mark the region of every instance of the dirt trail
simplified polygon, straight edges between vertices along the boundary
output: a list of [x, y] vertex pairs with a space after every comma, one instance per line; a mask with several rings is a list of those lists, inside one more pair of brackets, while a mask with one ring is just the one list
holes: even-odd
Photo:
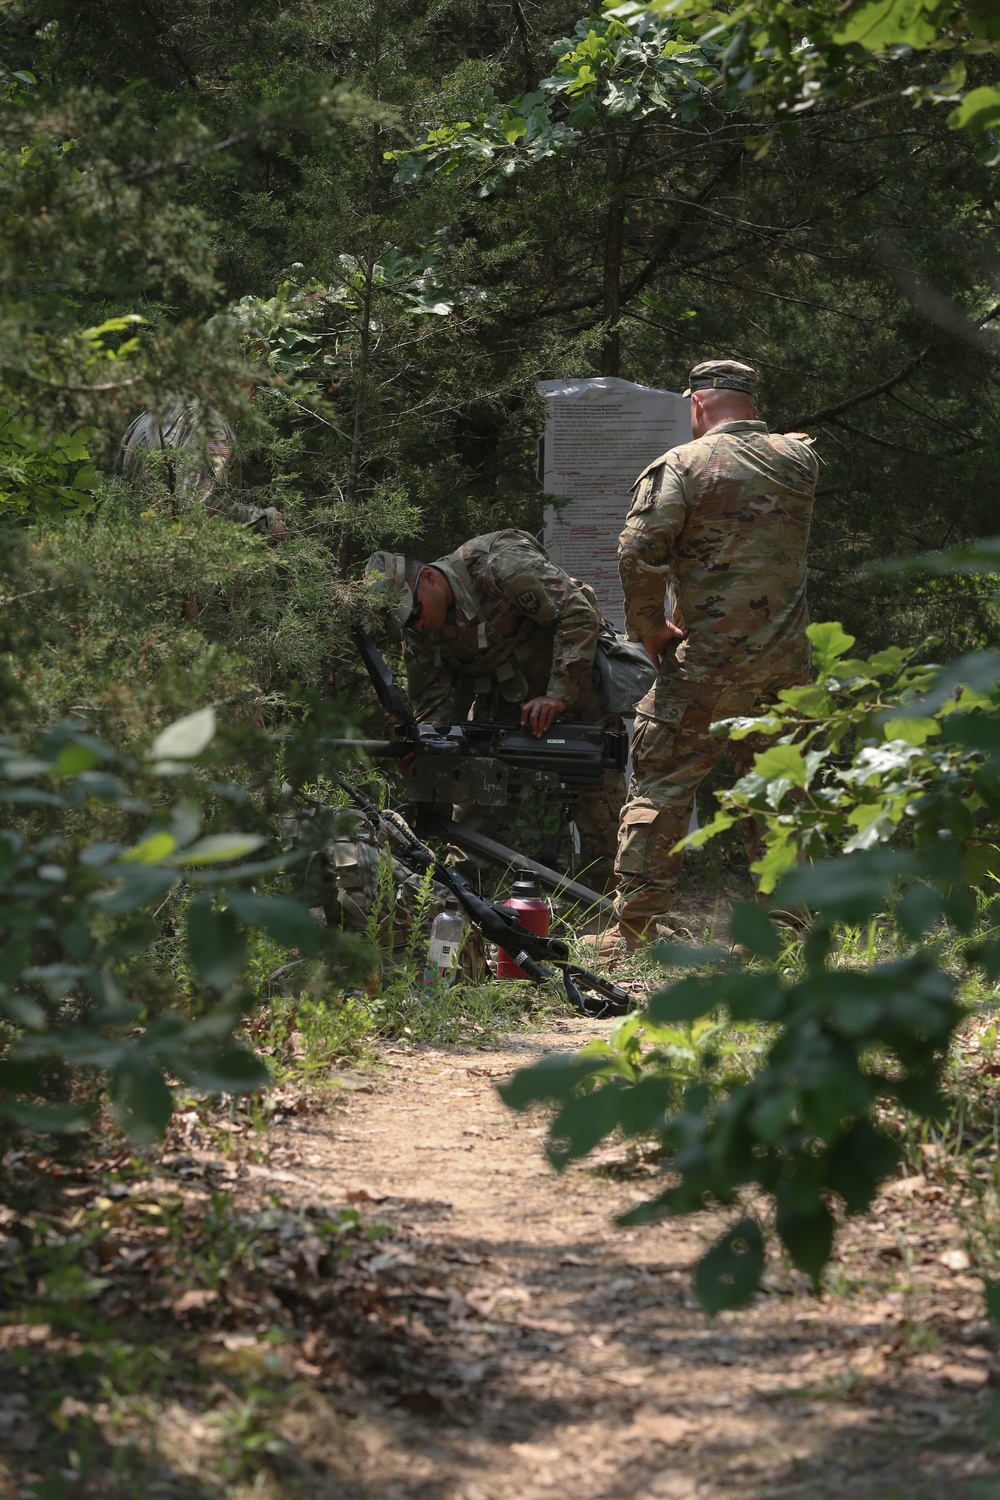
[[[719, 1228], [711, 1218], [626, 1232], [614, 1228], [613, 1216], [646, 1194], [650, 1181], [615, 1171], [612, 1157], [556, 1177], [542, 1156], [543, 1121], [512, 1116], [495, 1095], [496, 1081], [547, 1049], [575, 1047], [603, 1029], [599, 1023], [567, 1021], [496, 1051], [433, 1049], [391, 1052], [373, 1084], [346, 1091], [342, 1106], [322, 1116], [299, 1117], [281, 1131], [287, 1195], [353, 1201], [394, 1226], [372, 1262], [371, 1339], [361, 1340], [347, 1409], [356, 1456], [342, 1495], [404, 1500], [531, 1500], [564, 1491], [576, 1500], [761, 1500], [765, 1497], [956, 1500], [1000, 1493], [982, 1445], [990, 1357], [977, 1281], [944, 1268], [942, 1253], [961, 1267], [959, 1226], [935, 1218], [935, 1204], [895, 1192], [867, 1224], [849, 1230], [841, 1257], [844, 1296], [813, 1298], [798, 1276], [776, 1264], [767, 1276], [768, 1292], [752, 1310], [711, 1322], [699, 1311], [690, 1290], [689, 1267]], [[899, 1251], [900, 1225], [919, 1237], [916, 1255]], [[305, 1459], [319, 1440], [305, 1419], [300, 1440]]]

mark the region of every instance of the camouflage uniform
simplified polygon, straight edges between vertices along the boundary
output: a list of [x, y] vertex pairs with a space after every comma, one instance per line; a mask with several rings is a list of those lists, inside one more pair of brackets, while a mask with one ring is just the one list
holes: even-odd
[[[602, 618], [593, 593], [549, 561], [542, 547], [526, 532], [508, 529], [474, 538], [452, 553], [430, 564], [446, 577], [455, 595], [455, 607], [442, 629], [422, 632], [403, 630], [408, 689], [418, 718], [425, 722], [460, 722], [471, 713], [474, 718], [520, 725], [521, 704], [541, 694], [566, 702], [566, 718], [580, 722], [621, 725], [602, 712], [592, 680], [595, 645]], [[624, 790], [624, 777], [608, 771], [601, 786], [581, 789], [572, 814], [581, 839], [581, 870], [588, 882], [601, 888], [613, 881], [613, 851]], [[481, 822], [492, 837], [507, 843], [517, 815], [516, 803], [486, 813], [471, 807], [461, 809], [461, 820], [474, 826]]]
[[178, 512], [200, 502], [210, 512], [222, 514], [240, 523], [269, 530], [272, 521], [265, 511], [230, 498], [230, 487], [240, 486], [240, 470], [232, 463], [237, 442], [235, 431], [220, 411], [190, 403], [170, 408], [162, 418], [147, 411], [132, 421], [120, 444], [120, 469], [125, 476], [140, 483], [155, 466], [163, 475]]
[[[646, 640], [663, 626], [665, 588], [670, 590], [680, 622], [690, 632], [674, 658], [664, 660], [654, 687], [638, 706], [632, 748], [633, 774], [619, 830], [617, 911], [620, 923], [639, 931], [667, 915], [682, 857], [669, 852], [687, 832], [696, 788], [726, 747], [708, 731], [714, 719], [752, 714], [778, 690], [802, 682], [808, 674], [806, 551], [819, 464], [807, 441], [769, 433], [762, 420], [725, 421], [700, 438], [664, 454], [639, 475], [619, 547], [619, 567], [625, 595], [627, 631], [632, 639]], [[733, 744], [739, 774], [747, 769], [755, 747], [746, 741]], [[747, 830], [748, 849], [756, 853], [754, 832]]]

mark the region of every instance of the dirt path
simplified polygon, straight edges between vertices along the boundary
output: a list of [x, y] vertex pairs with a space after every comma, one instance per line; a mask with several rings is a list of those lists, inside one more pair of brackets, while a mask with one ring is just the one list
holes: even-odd
[[[873, 1218], [848, 1230], [839, 1265], [844, 1295], [814, 1298], [796, 1275], [776, 1264], [766, 1280], [770, 1291], [748, 1312], [709, 1322], [690, 1295], [689, 1266], [719, 1227], [711, 1218], [622, 1233], [611, 1218], [643, 1195], [649, 1183], [614, 1171], [612, 1158], [556, 1177], [542, 1155], [543, 1122], [510, 1115], [496, 1096], [495, 1081], [548, 1049], [574, 1047], [601, 1030], [600, 1024], [569, 1021], [495, 1051], [426, 1049], [391, 1052], [375, 1082], [346, 1090], [341, 1108], [292, 1121], [280, 1132], [288, 1195], [356, 1203], [393, 1226], [370, 1260], [368, 1334], [337, 1357], [353, 1361], [353, 1375], [337, 1404], [351, 1419], [352, 1475], [338, 1495], [403, 1500], [495, 1500], [566, 1493], [578, 1500], [751, 1500], [774, 1497], [945, 1500], [1000, 1495], [997, 1467], [982, 1451], [990, 1356], [978, 1282], [962, 1274], [961, 1231], [917, 1178], [888, 1195]], [[302, 1459], [320, 1461], [322, 1421], [304, 1412], [298, 1437]], [[314, 1380], [325, 1358], [316, 1340], [305, 1353]]]

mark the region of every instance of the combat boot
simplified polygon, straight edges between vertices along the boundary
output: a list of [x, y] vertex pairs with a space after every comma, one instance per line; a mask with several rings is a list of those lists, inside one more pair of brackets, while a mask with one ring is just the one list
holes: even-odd
[[587, 956], [595, 959], [602, 958], [620, 957], [635, 952], [655, 939], [656, 935], [655, 925], [650, 923], [639, 926], [618, 921], [596, 934], [588, 935], [584, 940], [584, 949]]

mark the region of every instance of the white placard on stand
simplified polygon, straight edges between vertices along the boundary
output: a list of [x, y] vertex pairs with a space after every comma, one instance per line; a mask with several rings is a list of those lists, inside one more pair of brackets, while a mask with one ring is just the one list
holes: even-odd
[[602, 608], [619, 629], [624, 623], [622, 595], [617, 566], [617, 542], [628, 508], [628, 492], [640, 472], [663, 452], [691, 439], [689, 399], [614, 377], [597, 377], [564, 382], [546, 381], [538, 383], [548, 407], [541, 476], [545, 492], [570, 498], [558, 514], [553, 506], [545, 507], [544, 542], [553, 562], [594, 587]]

